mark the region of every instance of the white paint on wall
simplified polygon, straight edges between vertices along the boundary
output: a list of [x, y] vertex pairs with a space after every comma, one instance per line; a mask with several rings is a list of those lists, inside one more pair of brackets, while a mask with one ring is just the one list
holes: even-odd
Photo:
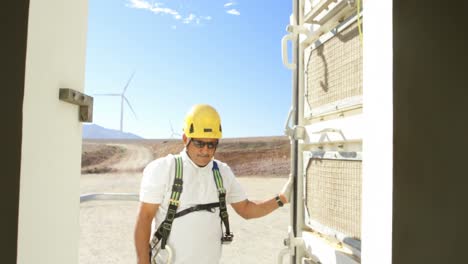
[[362, 225], [362, 243], [361, 260], [363, 264], [392, 264], [392, 226], [393, 140], [393, 80], [392, 13], [392, 1], [365, 1], [364, 6], [365, 13], [364, 22], [364, 46], [363, 77], [364, 109], [363, 113], [365, 121], [363, 148], [363, 164]]
[[18, 252], [17, 263], [78, 263], [79, 222], [79, 185], [81, 154], [81, 124], [78, 120], [78, 106], [58, 100], [59, 88], [70, 88], [82, 92], [84, 88], [84, 80], [87, 22], [87, 1], [77, 0], [30, 0], [29, 14], [24, 99], [23, 110], [23, 131], [18, 232]]

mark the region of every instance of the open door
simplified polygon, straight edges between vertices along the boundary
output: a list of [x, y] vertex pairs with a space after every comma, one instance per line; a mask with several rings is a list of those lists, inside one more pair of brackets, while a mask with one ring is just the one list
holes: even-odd
[[[20, 7], [23, 12], [17, 23], [8, 24], [13, 36], [19, 34], [24, 36], [21, 43], [3, 46], [6, 50], [11, 49], [12, 54], [21, 52], [25, 55], [12, 58], [12, 65], [23, 65], [7, 78], [21, 77], [22, 83], [12, 87], [4, 87], [9, 90], [16, 89], [24, 90], [24, 96], [19, 103], [20, 113], [16, 118], [20, 130], [21, 142], [13, 143], [7, 140], [6, 144], [15, 144], [15, 148], [20, 150], [20, 158], [16, 161], [20, 169], [18, 175], [7, 175], [19, 179], [19, 195], [8, 200], [10, 206], [18, 203], [17, 222], [17, 240], [11, 239], [6, 243], [18, 245], [13, 257], [9, 252], [7, 260], [3, 259], [2, 263], [78, 263], [79, 221], [80, 168], [81, 162], [82, 122], [92, 122], [92, 98], [82, 93], [84, 89], [87, 18], [87, 1], [62, 0], [30, 1], [14, 1], [14, 7], [4, 9], [15, 16]], [[13, 229], [12, 224], [6, 228]]]
[[[291, 225], [286, 243], [288, 247], [280, 255], [278, 262], [282, 263], [283, 255], [289, 254], [291, 263], [299, 264], [314, 263], [331, 264], [360, 263], [361, 255], [362, 148], [364, 123], [362, 114], [363, 104], [362, 8], [360, 0], [352, 1], [345, 0], [335, 1], [319, 0], [301, 1], [293, 1], [293, 12], [288, 30], [289, 34], [284, 37], [282, 43], [284, 64], [293, 71], [293, 104], [286, 126], [286, 134], [291, 138], [291, 171], [295, 180], [294, 195], [291, 208]], [[287, 45], [290, 40], [292, 46], [292, 59], [288, 58]]]

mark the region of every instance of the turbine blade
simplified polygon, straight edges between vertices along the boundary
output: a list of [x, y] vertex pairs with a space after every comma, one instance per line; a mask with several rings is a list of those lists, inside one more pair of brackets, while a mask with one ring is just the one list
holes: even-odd
[[128, 100], [124, 95], [123, 98], [126, 102], [129, 107], [133, 113], [136, 119], [138, 119], [136, 114]]
[[169, 120], [171, 131], [171, 138], [174, 138], [174, 135], [179, 136], [183, 136], [179, 133], [175, 132], [171, 121]]
[[135, 71], [134, 71], [127, 82], [127, 83], [124, 88], [122, 94], [124, 94], [128, 87], [135, 73]]
[[173, 126], [171, 121], [169, 121], [170, 125], [170, 127], [173, 134], [174, 132]]
[[95, 96], [121, 96], [121, 94], [92, 94]]

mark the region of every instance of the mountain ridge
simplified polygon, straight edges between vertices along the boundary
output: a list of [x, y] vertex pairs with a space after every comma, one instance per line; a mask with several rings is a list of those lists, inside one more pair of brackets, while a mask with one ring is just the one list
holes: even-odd
[[144, 138], [132, 133], [124, 132], [122, 132], [118, 130], [105, 128], [96, 124], [84, 124], [83, 127], [83, 131], [82, 138], [87, 139], [144, 139]]

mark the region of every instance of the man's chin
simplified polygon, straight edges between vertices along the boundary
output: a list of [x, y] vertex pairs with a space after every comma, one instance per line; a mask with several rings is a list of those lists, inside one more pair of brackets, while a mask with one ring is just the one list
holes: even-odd
[[197, 160], [196, 164], [201, 167], [203, 167], [207, 165], [211, 160], [212, 159], [208, 158], [201, 157]]

